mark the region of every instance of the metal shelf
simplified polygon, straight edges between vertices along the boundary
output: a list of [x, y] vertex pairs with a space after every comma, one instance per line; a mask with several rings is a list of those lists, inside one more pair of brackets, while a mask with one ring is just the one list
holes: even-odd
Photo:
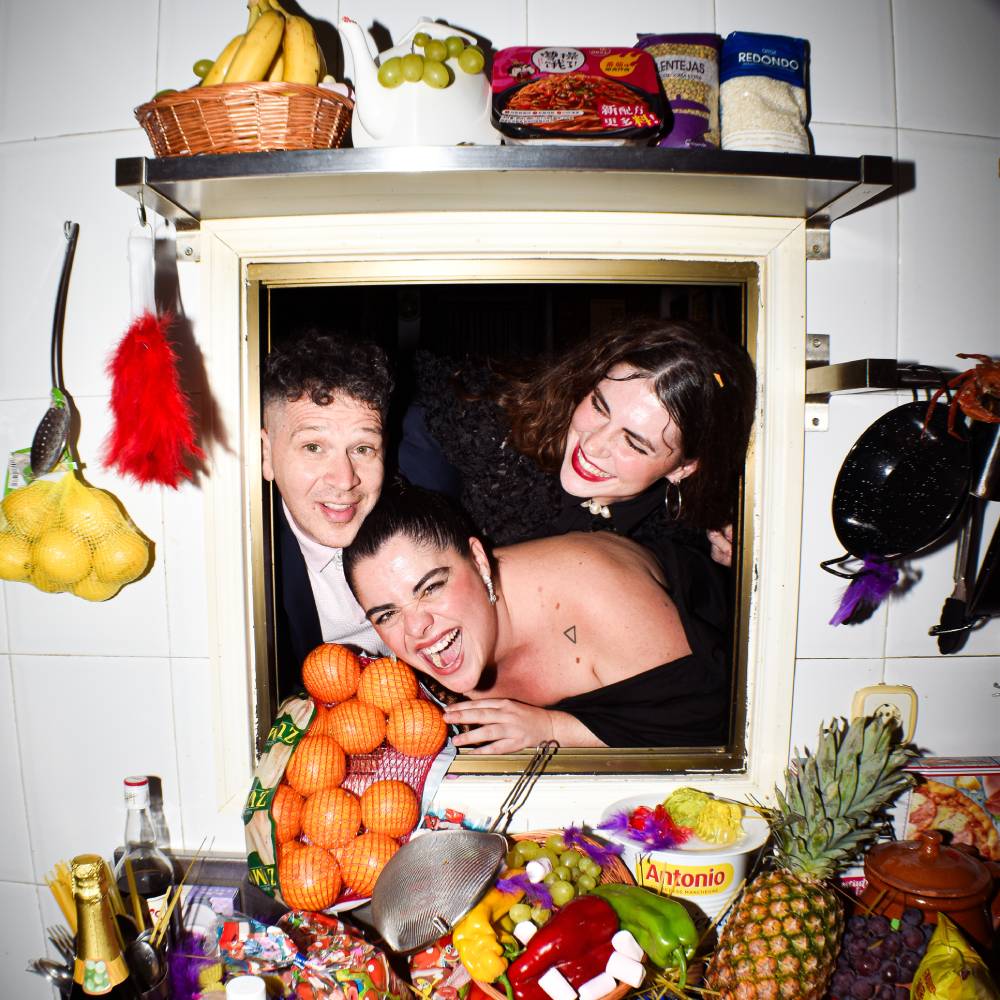
[[[544, 210], [654, 212], [804, 218], [819, 234], [837, 219], [871, 201], [894, 186], [895, 162], [884, 156], [841, 157], [712, 150], [677, 150], [642, 147], [515, 146], [401, 147], [291, 151], [165, 158], [124, 158], [116, 161], [116, 187], [185, 229], [207, 220], [368, 212], [474, 210], [521, 211]], [[822, 256], [820, 235], [812, 254]]]

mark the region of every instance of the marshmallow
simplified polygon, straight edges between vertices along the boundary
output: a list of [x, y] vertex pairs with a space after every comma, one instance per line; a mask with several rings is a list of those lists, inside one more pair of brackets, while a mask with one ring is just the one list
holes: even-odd
[[579, 988], [579, 1000], [598, 1000], [613, 991], [617, 986], [616, 980], [608, 972], [604, 972], [582, 984]]
[[552, 967], [536, 980], [540, 988], [553, 1000], [575, 1000], [577, 993], [557, 968]]
[[553, 866], [549, 858], [545, 857], [529, 861], [526, 866], [525, 872], [530, 882], [534, 884], [542, 882], [545, 877], [553, 870]]
[[527, 945], [538, 929], [536, 925], [530, 920], [524, 920], [515, 925], [512, 932], [515, 938], [522, 944]]
[[641, 963], [616, 951], [610, 956], [605, 970], [617, 980], [635, 988], [640, 986], [645, 976], [645, 969]]
[[631, 959], [641, 962], [644, 957], [644, 952], [632, 934], [627, 930], [619, 930], [612, 938], [612, 944], [614, 951], [622, 954]]

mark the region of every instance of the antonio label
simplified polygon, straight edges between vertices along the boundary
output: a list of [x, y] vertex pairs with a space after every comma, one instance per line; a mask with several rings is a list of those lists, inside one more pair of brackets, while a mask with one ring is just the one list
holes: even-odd
[[648, 857], [641, 857], [636, 863], [639, 884], [684, 896], [713, 895], [726, 891], [734, 882], [734, 870], [731, 864], [726, 863], [698, 866], [678, 865], [668, 862], [657, 861]]

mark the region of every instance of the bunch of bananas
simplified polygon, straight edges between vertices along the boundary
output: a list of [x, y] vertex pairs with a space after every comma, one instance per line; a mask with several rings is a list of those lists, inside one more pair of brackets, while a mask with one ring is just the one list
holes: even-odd
[[282, 8], [277, 0], [248, 0], [249, 17], [247, 29], [228, 43], [201, 81], [202, 86], [226, 83], [269, 81], [293, 82], [315, 86], [326, 73], [325, 60], [311, 24], [306, 18], [290, 14]]

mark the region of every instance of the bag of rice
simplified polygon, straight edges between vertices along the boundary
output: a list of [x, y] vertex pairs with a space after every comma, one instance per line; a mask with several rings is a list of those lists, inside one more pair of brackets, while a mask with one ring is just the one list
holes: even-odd
[[804, 39], [733, 31], [725, 40], [722, 47], [720, 74], [721, 139], [723, 149], [784, 152], [809, 154], [810, 138], [806, 128], [808, 109], [806, 75], [809, 45]]
[[713, 34], [638, 35], [637, 48], [646, 50], [654, 59], [664, 92], [673, 114], [673, 127], [657, 142], [660, 147], [685, 148], [717, 148], [719, 144], [719, 60], [721, 38]]

